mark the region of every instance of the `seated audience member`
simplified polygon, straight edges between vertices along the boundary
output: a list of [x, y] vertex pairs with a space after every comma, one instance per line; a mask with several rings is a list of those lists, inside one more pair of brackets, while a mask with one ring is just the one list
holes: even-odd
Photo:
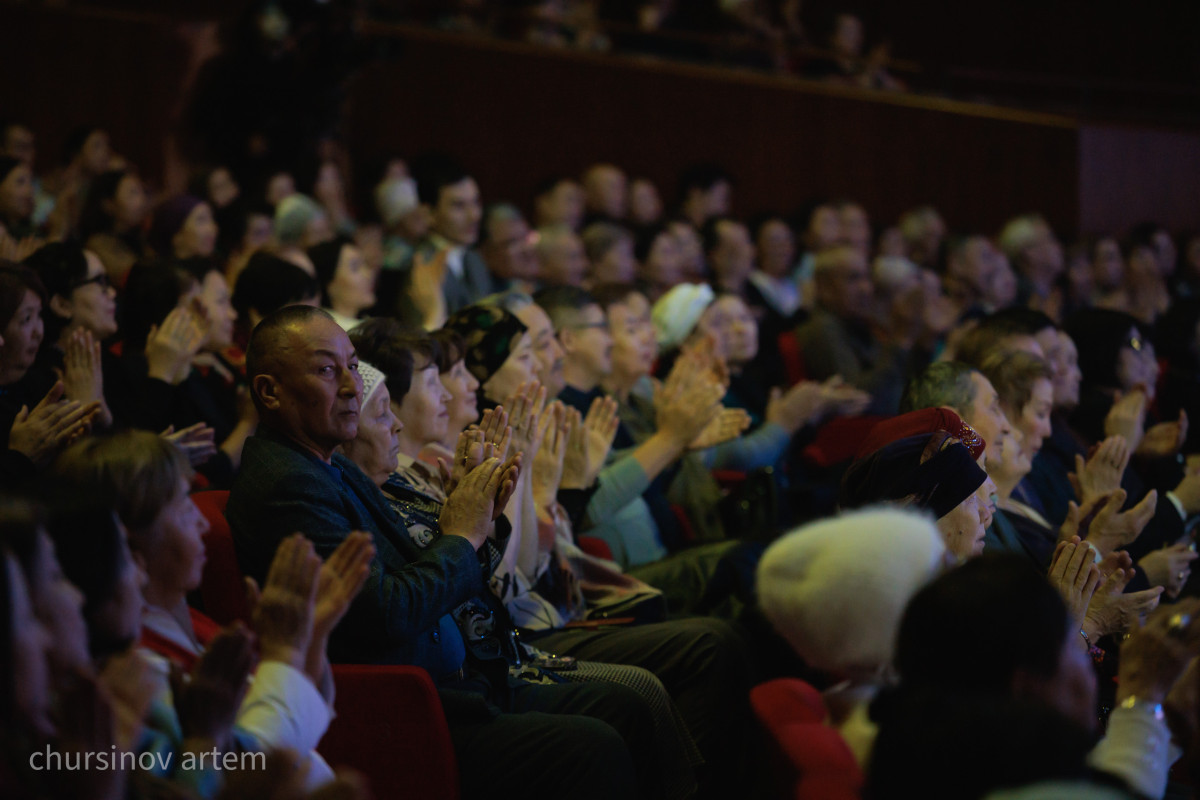
[[840, 238], [848, 246], [869, 258], [872, 239], [872, 231], [868, 214], [861, 204], [849, 199], [842, 199], [833, 204], [837, 212], [840, 231]]
[[295, 304], [316, 306], [320, 304], [321, 292], [315, 279], [306, 272], [293, 264], [267, 252], [258, 252], [253, 254], [239, 276], [230, 300], [237, 315], [235, 322], [235, 345], [244, 351], [248, 343], [251, 331], [264, 318], [282, 307]]
[[706, 263], [711, 276], [711, 284], [718, 290], [744, 295], [747, 282], [755, 267], [755, 249], [746, 225], [739, 221], [728, 217], [711, 217], [701, 230]]
[[215, 253], [218, 231], [210, 206], [198, 198], [188, 195], [177, 195], [160, 203], [154, 210], [147, 240], [154, 254], [161, 260], [182, 259], [197, 257], [209, 258]]
[[959, 306], [960, 318], [969, 318], [980, 313], [991, 313], [1011, 306], [1017, 297], [1017, 281], [1007, 258], [985, 235], [969, 235], [951, 238], [947, 243], [946, 263], [943, 286], [948, 296]]
[[906, 246], [906, 257], [921, 267], [932, 269], [936, 267], [943, 241], [947, 234], [947, 225], [937, 210], [932, 206], [927, 205], [915, 208], [902, 215], [899, 220], [898, 226]]
[[[19, 451], [40, 467], [44, 466], [57, 450], [88, 430], [101, 410], [101, 401], [94, 399], [91, 385], [86, 380], [58, 381], [49, 367], [36, 365], [44, 336], [44, 326], [41, 314], [46, 293], [41, 282], [30, 268], [0, 260], [0, 379], [0, 426], [9, 449]], [[7, 465], [18, 468], [25, 463], [18, 457]], [[5, 477], [11, 480], [20, 477], [19, 471]]]
[[1121, 244], [1115, 236], [1103, 236], [1095, 239], [1085, 251], [1091, 267], [1094, 291], [1093, 298], [1093, 306], [1113, 310], [1128, 311], [1128, 298], [1125, 293], [1125, 262]]
[[[148, 578], [142, 592], [146, 604], [141, 621], [143, 647], [190, 672], [219, 632], [215, 622], [187, 605], [187, 594], [199, 588], [205, 558], [203, 537], [209, 525], [187, 492], [191, 470], [183, 453], [161, 437], [147, 432], [126, 431], [107, 438], [90, 439], [68, 450], [55, 464], [55, 476], [74, 489], [114, 498], [134, 558]], [[329, 781], [333, 774], [314, 749], [332, 718], [334, 689], [332, 674], [325, 652], [329, 635], [364, 582], [372, 551], [365, 534], [351, 537], [323, 568], [307, 541], [298, 536], [285, 542], [277, 557], [277, 567], [268, 578], [252, 612], [261, 655], [250, 693], [240, 706], [235, 723], [240, 733], [250, 736], [257, 748], [287, 747], [306, 754], [309, 786]], [[298, 624], [281, 620], [278, 611], [298, 599], [303, 610]], [[320, 570], [323, 587], [311, 592]]]
[[360, 323], [360, 315], [376, 303], [375, 290], [376, 275], [364, 259], [361, 251], [350, 240], [340, 237], [331, 241], [322, 243], [308, 249], [307, 254], [315, 269], [322, 296], [321, 305], [346, 331]]
[[830, 723], [845, 739], [860, 766], [867, 766], [877, 728], [867, 709], [879, 689], [890, 684], [895, 636], [903, 610], [911, 596], [946, 567], [947, 552], [942, 537], [927, 516], [911, 511], [879, 508], [856, 511], [805, 525], [780, 538], [766, 550], [756, 572], [759, 602], [769, 621], [807, 665], [827, 676], [831, 687], [822, 694], [830, 716]]
[[310, 248], [334, 238], [334, 229], [327, 212], [321, 205], [308, 196], [300, 194], [292, 194], [279, 201], [275, 208], [274, 223], [275, 238], [280, 248], [280, 255], [301, 267], [309, 263], [306, 252]]
[[[388, 172], [374, 190], [375, 207], [384, 226], [384, 249], [383, 269], [399, 269], [409, 260], [416, 245], [428, 234], [429, 220], [425, 211], [419, 206], [416, 182], [407, 173], [407, 168], [402, 162], [394, 161], [389, 164]], [[393, 173], [393, 164], [400, 168]]]
[[[446, 401], [451, 399], [438, 378], [438, 345], [432, 339], [405, 339], [396, 321], [379, 319], [354, 332], [358, 352], [371, 355], [388, 368], [387, 376], [360, 361], [360, 371], [364, 376], [364, 416], [355, 440], [344, 446], [345, 453], [377, 482], [420, 548], [427, 548], [441, 535], [438, 517], [447, 500], [444, 483], [432, 468], [416, 460], [422, 449], [447, 435]], [[551, 600], [538, 594], [546, 585], [542, 580], [535, 587], [503, 559], [491, 579], [493, 592], [507, 595], [514, 578], [522, 583], [522, 598], [509, 607], [512, 617], [498, 606], [500, 598], [488, 591], [470, 599], [452, 613], [466, 643], [480, 658], [505, 657], [514, 673], [545, 670], [546, 652], [516, 642], [514, 623], [528, 633], [555, 618], [560, 626], [565, 622]], [[657, 678], [636, 667], [578, 661], [578, 669], [555, 674], [566, 681], [610, 681], [630, 687], [644, 696], [655, 712], [655, 743], [664, 793], [686, 792], [696, 787], [687, 750], [695, 750], [686, 729], [673, 721], [678, 713]], [[514, 442], [525, 456], [534, 460], [529, 441], [520, 441], [523, 421], [536, 427], [537, 417], [530, 403], [528, 413], [518, 421]], [[490, 434], [504, 436], [506, 428], [483, 421]], [[513, 554], [521, 540], [510, 540], [504, 554]], [[466, 453], [463, 445], [474, 437], [468, 432], [455, 450]], [[538, 530], [526, 533], [537, 540]]]
[[679, 214], [697, 229], [703, 229], [711, 219], [728, 216], [731, 208], [732, 180], [729, 174], [715, 165], [704, 164], [694, 166], [684, 171], [680, 179], [679, 188], [680, 205]]
[[539, 275], [539, 265], [535, 245], [536, 237], [518, 208], [508, 202], [490, 205], [484, 216], [484, 239], [480, 246], [480, 253], [497, 286], [505, 290], [531, 291], [536, 285]]
[[[669, 289], [685, 280], [684, 259], [679, 239], [667, 226], [653, 226], [642, 231], [635, 242], [635, 257], [637, 261], [637, 279], [647, 299], [656, 300]], [[695, 230], [688, 226], [696, 241], [696, 256], [699, 260], [701, 276], [703, 273], [703, 250]]]
[[1116, 702], [1104, 737], [1093, 747], [1096, 737], [1096, 682], [1086, 643], [1073, 622], [1080, 593], [1066, 603], [1048, 582], [1014, 557], [986, 556], [941, 576], [916, 594], [901, 620], [894, 659], [901, 683], [895, 693], [877, 700], [872, 714], [880, 721], [866, 790], [874, 797], [907, 797], [918, 783], [925, 796], [936, 798], [977, 798], [999, 788], [1014, 788], [1046, 780], [1116, 781], [1138, 797], [1163, 797], [1170, 763], [1169, 732], [1162, 710], [1171, 689], [1197, 651], [1198, 632], [1193, 622], [1200, 600], [1158, 610], [1122, 644]]
[[663, 205], [657, 186], [647, 178], [641, 177], [632, 179], [629, 185], [629, 223], [633, 226], [640, 228], [659, 223], [662, 219]]
[[[961, 562], [983, 552], [985, 527], [988, 511], [986, 504], [981, 508], [977, 492], [987, 479], [987, 474], [976, 463], [979, 453], [974, 453], [951, 432], [939, 431], [908, 436], [892, 441], [866, 457], [856, 460], [844, 475], [838, 497], [838, 506], [843, 509], [852, 509], [887, 501], [931, 512], [949, 553]], [[978, 449], [982, 452], [982, 443], [977, 443]]]
[[584, 199], [584, 225], [596, 221], [620, 222], [625, 219], [627, 212], [627, 179], [625, 173], [618, 167], [609, 163], [597, 163], [587, 168], [583, 173], [582, 180]]
[[110, 170], [97, 177], [91, 184], [82, 209], [79, 228], [79, 239], [88, 251], [95, 253], [103, 265], [106, 273], [115, 286], [122, 286], [129, 270], [144, 253], [143, 229], [150, 207], [145, 189], [137, 173], [129, 170]]
[[1012, 265], [1018, 277], [1018, 302], [1045, 313], [1053, 319], [1060, 318], [1063, 299], [1061, 291], [1056, 285], [1065, 268], [1063, 247], [1044, 218], [1039, 215], [1032, 214], [1014, 218], [1007, 223], [997, 238], [997, 243]]
[[109, 284], [103, 265], [95, 254], [69, 242], [47, 244], [25, 260], [25, 265], [33, 269], [41, 280], [49, 298], [43, 310], [44, 339], [39, 362], [62, 373], [69, 399], [101, 402], [101, 412], [96, 422], [100, 427], [112, 424], [112, 416], [104, 400], [103, 381], [105, 370], [112, 372], [116, 368], [107, 349], [101, 350], [101, 343], [116, 335], [116, 291]]
[[387, 503], [376, 484], [336, 449], [357, 436], [362, 395], [357, 356], [345, 332], [324, 311], [295, 305], [274, 313], [254, 330], [246, 362], [261, 421], [258, 433], [250, 439], [226, 509], [241, 564], [249, 575], [262, 578], [278, 543], [298, 529], [314, 542], [318, 555], [329, 556], [354, 529], [370, 533], [377, 552], [363, 591], [330, 639], [330, 658], [365, 663], [410, 663], [426, 668], [447, 693], [445, 706], [460, 765], [463, 794], [563, 791], [582, 796], [607, 797], [636, 792], [634, 760], [645, 765], [642, 735], [653, 729], [649, 714], [637, 696], [621, 687], [584, 684], [541, 686], [519, 682], [511, 687], [503, 661], [498, 672], [469, 654], [450, 612], [484, 589], [493, 564], [487, 555], [503, 545], [507, 526], [492, 526], [510, 494], [516, 463], [490, 459], [467, 472], [455, 462], [456, 491], [450, 492], [439, 521], [443, 536], [426, 549], [419, 549]]
[[35, 235], [38, 231], [33, 221], [35, 202], [35, 196], [32, 170], [27, 164], [16, 158], [8, 156], [0, 156], [0, 226], [10, 238], [18, 240]]
[[547, 286], [581, 286], [589, 267], [583, 243], [578, 234], [564, 226], [538, 229], [536, 249], [539, 266], [538, 276], [541, 284]]
[[229, 167], [219, 164], [200, 168], [194, 172], [189, 182], [189, 193], [209, 203], [218, 227], [218, 252], [227, 255], [236, 250], [244, 228], [244, 222], [238, 219], [246, 212], [246, 202], [242, 195], [241, 189]]
[[[697, 283], [707, 282], [709, 275], [704, 260], [702, 239], [699, 230], [683, 219], [675, 219], [666, 223], [666, 227], [676, 241], [679, 261], [680, 277], [675, 282], [683, 281]], [[654, 243], [647, 241], [647, 246]], [[643, 257], [638, 256], [640, 263]], [[648, 229], [642, 229], [643, 234]]]
[[632, 283], [636, 276], [637, 264], [634, 251], [634, 236], [627, 228], [611, 223], [597, 222], [588, 226], [581, 235], [588, 266], [587, 273], [582, 285], [587, 288], [608, 283]]
[[566, 177], [550, 178], [534, 190], [534, 221], [537, 228], [565, 227], [573, 231], [580, 230], [584, 215], [584, 193], [582, 187], [572, 179]]
[[912, 331], [895, 331], [889, 340], [879, 340], [869, 327], [874, 294], [865, 257], [848, 247], [840, 247], [825, 252], [814, 261], [816, 308], [811, 318], [797, 329], [806, 373], [811, 379], [824, 380], [838, 374], [850, 384], [871, 394], [873, 400], [867, 413], [892, 414], [897, 410], [909, 367], [909, 353], [915, 338]]
[[351, 212], [347, 195], [346, 183], [340, 164], [335, 158], [323, 157], [312, 177], [311, 196], [323, 209], [328, 220], [331, 232], [335, 235], [354, 237], [358, 224]]
[[750, 303], [765, 312], [759, 323], [765, 326], [764, 332], [771, 341], [780, 334], [789, 320], [795, 322], [794, 317], [801, 308], [801, 288], [799, 283], [796, 238], [791, 226], [782, 216], [772, 214], [761, 218], [754, 229], [754, 242], [757, 252], [759, 268], [749, 275]]

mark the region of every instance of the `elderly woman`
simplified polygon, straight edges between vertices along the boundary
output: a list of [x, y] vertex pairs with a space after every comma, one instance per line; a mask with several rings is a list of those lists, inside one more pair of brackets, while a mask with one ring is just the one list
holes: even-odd
[[331, 241], [318, 244], [308, 249], [307, 254], [314, 267], [321, 292], [321, 304], [344, 330], [349, 331], [359, 324], [361, 314], [376, 304], [375, 285], [377, 276], [366, 262], [361, 251], [348, 239], [340, 237]]
[[866, 710], [879, 688], [890, 684], [893, 647], [903, 609], [912, 594], [947, 567], [949, 552], [936, 525], [921, 512], [878, 508], [852, 512], [806, 525], [780, 538], [767, 549], [758, 567], [757, 581], [760, 604], [770, 623], [807, 665], [828, 675], [832, 687], [824, 693], [832, 725], [839, 730], [861, 766], [869, 762], [876, 729]]
[[[1171, 737], [1162, 711], [1170, 691], [1200, 648], [1200, 627], [1192, 621], [1200, 608], [1196, 599], [1156, 612], [1122, 644], [1116, 702], [1104, 737], [1096, 746], [1096, 683], [1086, 646], [1058, 592], [1015, 557], [987, 556], [941, 576], [914, 596], [900, 621], [895, 662], [900, 678], [899, 690], [873, 708], [879, 724], [868, 787], [871, 797], [910, 797], [915, 785], [926, 798], [983, 797], [993, 790], [1049, 780], [1085, 780], [1100, 772], [1142, 797], [1161, 797], [1166, 789]], [[1061, 787], [1041, 796], [1068, 797]], [[1183, 708], [1184, 717], [1194, 721], [1195, 709]]]
[[[56, 464], [56, 474], [74, 488], [116, 498], [117, 512], [128, 533], [130, 548], [148, 578], [143, 591], [146, 607], [141, 619], [143, 646], [183, 669], [192, 670], [218, 635], [218, 625], [187, 604], [187, 595], [199, 587], [205, 560], [204, 534], [209, 525], [187, 492], [192, 470], [182, 452], [160, 437], [142, 431], [127, 431], [108, 438], [85, 440], [68, 451]], [[237, 727], [258, 747], [289, 747], [307, 755], [310, 784], [322, 783], [333, 776], [314, 749], [332, 717], [333, 683], [326, 651], [327, 639], [365, 579], [367, 566], [373, 553], [368, 539], [353, 535], [323, 568], [306, 540], [296, 537], [283, 542], [263, 593], [250, 592], [260, 657], [252, 688], [237, 715]], [[302, 625], [280, 617], [270, 604], [291, 591], [310, 604]], [[323, 586], [311, 593], [321, 569]], [[291, 571], [296, 563], [304, 565], [296, 573]]]

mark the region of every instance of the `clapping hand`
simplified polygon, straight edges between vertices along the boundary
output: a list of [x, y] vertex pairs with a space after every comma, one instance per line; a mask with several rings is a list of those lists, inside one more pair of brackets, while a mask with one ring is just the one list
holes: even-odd
[[209, 460], [217, 451], [215, 440], [215, 430], [205, 423], [201, 422], [192, 425], [180, 431], [176, 432], [172, 424], [159, 435], [169, 441], [184, 452], [193, 468], [200, 466]]
[[90, 431], [92, 422], [100, 414], [100, 404], [97, 400], [89, 403], [61, 400], [65, 390], [63, 382], [59, 380], [31, 412], [25, 405], [17, 413], [9, 434], [9, 449], [24, 453], [39, 469], [49, 463], [57, 453]]
[[261, 591], [252, 577], [245, 578], [248, 605], [255, 632], [258, 636], [261, 659], [284, 662], [298, 669], [304, 668], [313, 634], [317, 586], [321, 563], [310, 541], [300, 534], [294, 534], [281, 542], [270, 565], [266, 581]]

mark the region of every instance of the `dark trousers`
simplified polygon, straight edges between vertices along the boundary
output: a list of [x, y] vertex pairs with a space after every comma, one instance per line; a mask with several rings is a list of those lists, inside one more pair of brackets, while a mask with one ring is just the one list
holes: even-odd
[[655, 767], [648, 755], [653, 753], [653, 716], [642, 698], [633, 690], [607, 682], [551, 685], [526, 685], [512, 690], [510, 710], [488, 719], [462, 719], [448, 709], [449, 728], [458, 761], [463, 800], [479, 797], [612, 798], [654, 797], [658, 781]]
[[728, 624], [716, 619], [699, 617], [623, 628], [617, 627], [561, 630], [530, 638], [541, 649], [592, 661], [633, 665], [649, 669], [661, 680], [680, 712], [706, 763], [702, 782], [707, 796], [736, 796], [744, 786], [746, 748], [753, 731], [748, 696], [752, 679], [743, 641]]

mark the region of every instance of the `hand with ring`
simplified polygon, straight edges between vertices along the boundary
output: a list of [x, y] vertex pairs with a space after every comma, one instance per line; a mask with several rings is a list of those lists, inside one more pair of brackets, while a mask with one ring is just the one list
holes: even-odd
[[1160, 607], [1151, 615], [1144, 626], [1135, 625], [1121, 648], [1117, 698], [1118, 704], [1130, 697], [1161, 704], [1190, 661], [1200, 652], [1200, 625], [1193, 623], [1200, 612], [1200, 598], [1186, 598], [1173, 605]]

